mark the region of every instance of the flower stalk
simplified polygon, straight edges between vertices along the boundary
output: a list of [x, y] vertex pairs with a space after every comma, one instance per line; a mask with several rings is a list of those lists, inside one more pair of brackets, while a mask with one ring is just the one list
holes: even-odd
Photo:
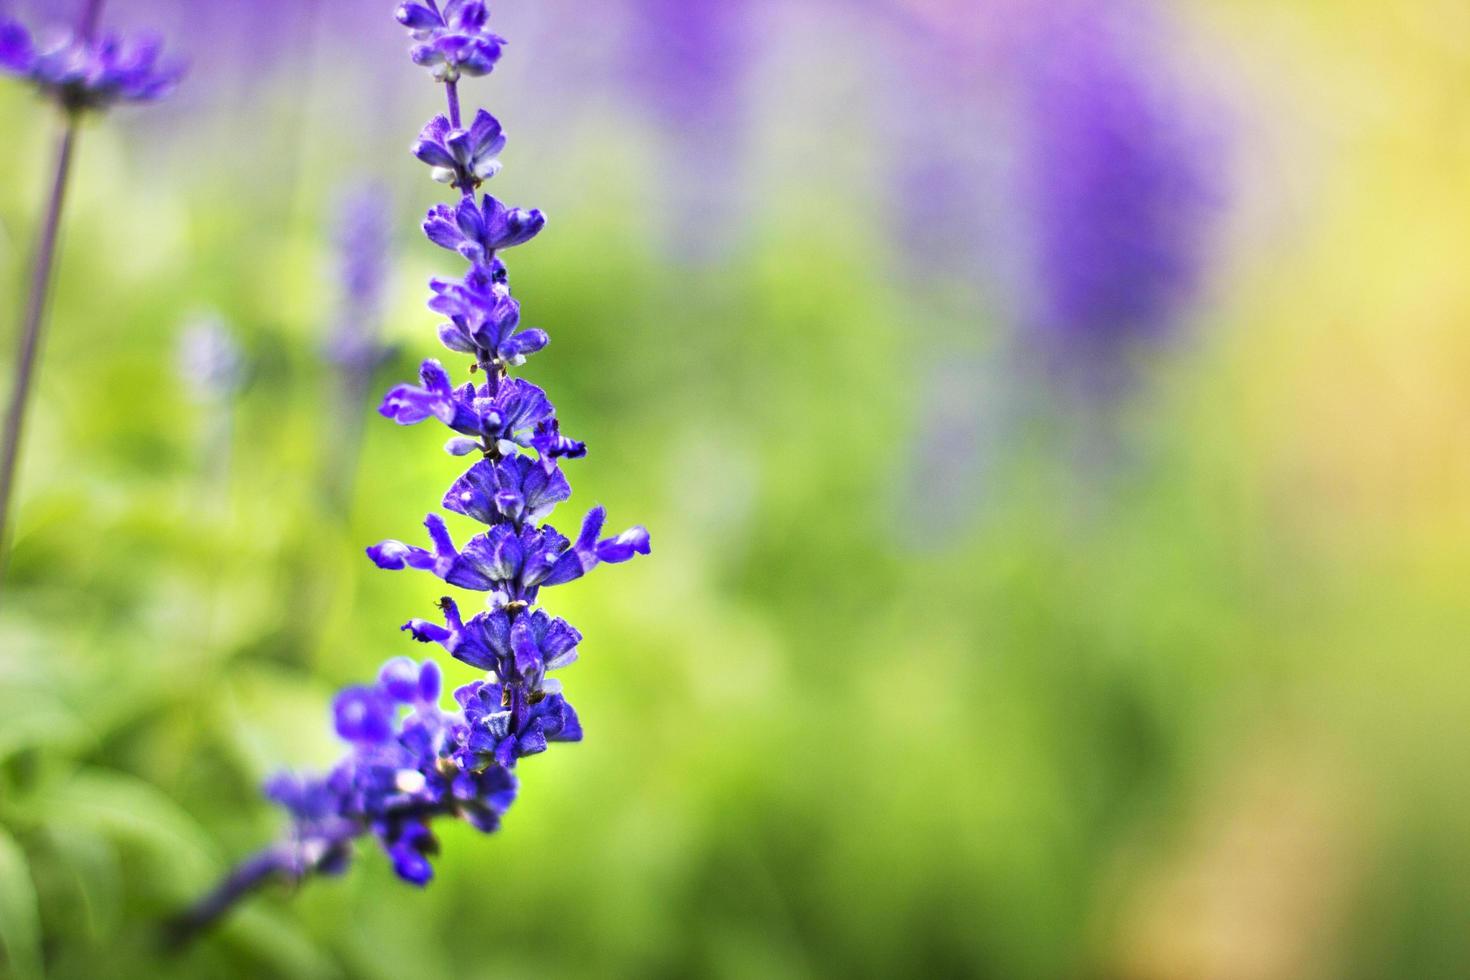
[[35, 256], [3, 430], [0, 434], [0, 594], [3, 594], [3, 584], [9, 551], [10, 525], [9, 518], [27, 409], [39, 354], [47, 298], [50, 291], [61, 217], [77, 139], [78, 121], [76, 113], [69, 112], [58, 148], [51, 189]]
[[64, 118], [50, 193], [34, 259], [5, 419], [0, 434], [0, 583], [4, 574], [11, 531], [10, 517], [27, 411], [41, 349], [65, 198], [70, 179], [81, 119], [87, 112], [103, 110], [119, 102], [149, 102], [169, 93], [182, 75], [182, 64], [162, 61], [159, 42], [149, 37], [132, 43], [116, 36], [97, 37], [105, 0], [87, 0], [74, 30], [47, 47], [38, 48], [28, 30], [18, 23], [0, 20], [0, 73], [28, 80], [63, 111]]
[[425, 518], [430, 548], [388, 539], [366, 550], [380, 569], [427, 571], [454, 588], [484, 596], [483, 608], [463, 614], [456, 598], [439, 600], [440, 620], [412, 619], [401, 627], [420, 643], [435, 644], [482, 675], [452, 692], [458, 710], [442, 710], [440, 666], [399, 656], [385, 663], [374, 684], [347, 688], [333, 702], [334, 729], [350, 748], [327, 775], [278, 775], [264, 789], [292, 817], [283, 842], [242, 864], [212, 893], [176, 922], [175, 936], [195, 935], [267, 880], [341, 873], [350, 864], [357, 838], [375, 837], [401, 880], [423, 887], [434, 877], [430, 857], [439, 852], [433, 825], [444, 819], [462, 820], [484, 833], [493, 833], [518, 794], [517, 764], [556, 743], [582, 740], [582, 723], [551, 673], [576, 661], [582, 633], [538, 606], [542, 589], [578, 580], [597, 565], [621, 563], [650, 550], [648, 533], [640, 526], [604, 539], [602, 507], [589, 510], [574, 541], [543, 521], [572, 492], [560, 461], [585, 456], [585, 444], [562, 435], [554, 406], [543, 390], [511, 373], [550, 342], [543, 329], [524, 328], [501, 253], [534, 239], [547, 224], [542, 211], [509, 207], [477, 189], [497, 173], [505, 136], [498, 120], [481, 108], [465, 123], [458, 81], [491, 73], [506, 43], [487, 28], [488, 10], [481, 0], [401, 3], [395, 16], [415, 40], [410, 57], [445, 85], [446, 111], [425, 124], [411, 152], [459, 194], [456, 203], [432, 207], [422, 226], [428, 239], [469, 263], [460, 279], [431, 279], [428, 307], [440, 316], [439, 339], [450, 351], [470, 356], [469, 381], [457, 386], [437, 359], [422, 362], [419, 384], [400, 384], [387, 393], [378, 412], [403, 426], [435, 419], [453, 432], [445, 448], [452, 457], [476, 457], [442, 497], [442, 509], [487, 527], [458, 547], [438, 512]]

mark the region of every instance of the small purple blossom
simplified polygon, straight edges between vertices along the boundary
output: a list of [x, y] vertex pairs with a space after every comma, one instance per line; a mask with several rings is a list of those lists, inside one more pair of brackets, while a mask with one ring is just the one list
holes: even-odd
[[450, 584], [473, 591], [491, 592], [510, 601], [534, 601], [541, 586], [564, 584], [580, 578], [599, 564], [620, 564], [650, 550], [648, 533], [639, 526], [610, 538], [598, 538], [606, 517], [604, 508], [594, 507], [586, 516], [576, 542], [571, 542], [550, 526], [519, 525], [515, 522], [499, 523], [468, 540], [462, 550], [456, 548], [441, 517], [431, 514], [424, 520], [433, 546], [429, 549], [389, 539], [366, 550], [375, 565], [386, 570], [416, 569], [430, 572]]
[[131, 40], [110, 34], [94, 40], [67, 31], [48, 44], [37, 44], [22, 24], [0, 22], [0, 71], [28, 80], [69, 110], [102, 109], [123, 102], [137, 103], [154, 101], [172, 92], [185, 71], [181, 62], [163, 58], [161, 39], [150, 35]]
[[549, 616], [544, 610], [536, 609], [512, 618], [505, 605], [497, 605], [464, 621], [453, 599], [446, 597], [439, 602], [444, 618], [444, 625], [421, 619], [411, 620], [402, 627], [420, 642], [440, 644], [455, 658], [473, 667], [491, 672], [508, 680], [531, 680], [538, 686], [546, 673], [569, 665], [577, 660], [577, 647], [582, 639], [580, 632], [563, 620]]
[[238, 341], [227, 323], [217, 314], [202, 314], [187, 322], [179, 336], [177, 354], [177, 372], [193, 399], [202, 404], [228, 401], [238, 393], [246, 381], [246, 361]]
[[468, 128], [455, 128], [444, 114], [437, 115], [424, 127], [411, 150], [418, 159], [431, 166], [434, 179], [468, 192], [500, 171], [501, 165], [497, 157], [506, 142], [500, 122], [481, 108]]
[[[494, 831], [516, 795], [516, 781], [510, 770], [518, 755], [496, 751], [501, 740], [484, 734], [484, 717], [440, 710], [440, 673], [437, 665], [397, 657], [385, 664], [375, 685], [347, 688], [333, 705], [335, 731], [350, 747], [349, 753], [328, 775], [313, 778], [283, 773], [266, 782], [265, 794], [291, 813], [295, 825], [291, 846], [296, 873], [326, 873], [344, 868], [354, 839], [367, 833], [377, 837], [401, 879], [421, 886], [433, 876], [428, 859], [438, 848], [428, 822], [438, 816], [456, 816], [485, 832]], [[511, 766], [502, 765], [497, 758], [507, 758]]]
[[467, 195], [455, 206], [437, 205], [430, 209], [423, 225], [426, 236], [437, 245], [458, 253], [475, 265], [486, 263], [495, 256], [496, 251], [527, 243], [545, 227], [546, 220], [541, 211], [533, 209], [507, 208], [496, 199], [486, 194], [478, 207], [472, 196]]
[[549, 338], [544, 331], [534, 328], [520, 330], [520, 305], [510, 294], [508, 286], [498, 279], [493, 267], [476, 265], [460, 280], [432, 279], [430, 285], [434, 295], [428, 304], [431, 309], [449, 318], [440, 328], [440, 341], [450, 350], [475, 356], [481, 364], [497, 359], [516, 367], [548, 344]]
[[449, 451], [454, 455], [463, 455], [477, 448], [488, 452], [495, 448], [508, 453], [516, 448], [537, 449], [545, 462], [557, 456], [581, 456], [585, 446], [559, 436], [553, 407], [541, 388], [519, 379], [505, 379], [497, 387], [487, 382], [479, 385], [469, 382], [455, 389], [438, 360], [428, 360], [421, 366], [420, 385], [402, 384], [388, 391], [378, 411], [401, 425], [412, 425], [433, 418], [471, 440], [467, 443], [452, 441]]
[[451, 82], [461, 75], [480, 76], [491, 72], [500, 58], [505, 41], [487, 29], [488, 7], [480, 0], [446, 0], [441, 11], [435, 3], [401, 3], [396, 12], [397, 21], [408, 29], [415, 43], [409, 54], [416, 64], [430, 68], [437, 79]]
[[454, 483], [444, 497], [442, 505], [446, 510], [465, 515], [483, 523], [538, 521], [548, 516], [554, 507], [570, 497], [571, 490], [566, 478], [557, 466], [543, 467], [522, 453], [499, 460], [486, 459], [477, 463]]

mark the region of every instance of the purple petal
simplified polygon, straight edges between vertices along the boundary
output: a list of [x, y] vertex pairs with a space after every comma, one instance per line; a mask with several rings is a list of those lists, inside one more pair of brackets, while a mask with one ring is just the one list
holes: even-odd
[[615, 564], [625, 562], [638, 554], [646, 555], [650, 553], [650, 541], [648, 533], [643, 527], [637, 526], [609, 539], [599, 542], [596, 547], [596, 554], [600, 562]]
[[440, 696], [442, 685], [442, 676], [438, 664], [432, 660], [428, 660], [421, 666], [418, 678], [417, 692], [418, 700], [425, 704], [437, 704]]
[[395, 657], [384, 664], [380, 671], [378, 679], [379, 689], [391, 699], [401, 703], [411, 703], [417, 698], [419, 666], [409, 657]]
[[549, 342], [549, 337], [544, 330], [533, 328], [518, 333], [501, 345], [497, 351], [500, 357], [508, 361], [514, 361], [522, 359], [543, 349]]
[[455, 252], [463, 242], [463, 236], [458, 226], [455, 211], [446, 205], [440, 204], [433, 207], [428, 213], [422, 227], [425, 234], [434, 244]]
[[511, 630], [511, 643], [514, 651], [516, 669], [523, 674], [529, 673], [542, 664], [541, 650], [537, 642], [530, 617], [522, 616], [516, 621]]
[[425, 30], [444, 26], [443, 19], [427, 7], [417, 3], [403, 3], [396, 9], [395, 16], [399, 23], [411, 30]]
[[379, 568], [387, 570], [401, 570], [408, 567], [427, 570], [432, 570], [435, 562], [434, 556], [427, 550], [395, 540], [386, 540], [366, 549], [366, 553]]
[[427, 620], [419, 619], [413, 619], [402, 626], [400, 630], [410, 632], [414, 639], [422, 643], [434, 642], [447, 646], [454, 634], [451, 630]]
[[31, 37], [24, 27], [14, 22], [0, 22], [0, 70], [21, 74], [29, 71], [34, 61], [34, 51]]
[[380, 744], [389, 740], [393, 734], [393, 709], [391, 703], [376, 690], [365, 687], [353, 687], [345, 690], [338, 695], [333, 704], [334, 726], [338, 735], [345, 740], [365, 744]]

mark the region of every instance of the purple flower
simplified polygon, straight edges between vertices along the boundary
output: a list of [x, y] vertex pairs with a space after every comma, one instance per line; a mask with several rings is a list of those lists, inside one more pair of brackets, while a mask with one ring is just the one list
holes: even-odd
[[0, 21], [0, 71], [15, 74], [27, 74], [34, 60], [34, 47], [28, 31], [18, 23]]
[[754, 114], [747, 90], [760, 52], [765, 46], [761, 13], [784, 5], [765, 5], [748, 0], [697, 2], [690, 0], [628, 0], [632, 28], [627, 31], [622, 76], [630, 82], [631, 91], [663, 130], [665, 149], [658, 163], [661, 207], [655, 217], [665, 222], [673, 257], [681, 261], [707, 261], [727, 251], [738, 240], [749, 215], [758, 211], [741, 163], [748, 150]]
[[446, 447], [454, 456], [476, 451], [507, 453], [517, 448], [545, 448], [542, 459], [579, 454], [583, 444], [564, 439], [554, 427], [554, 409], [541, 388], [519, 379], [507, 379], [494, 388], [488, 383], [478, 386], [469, 382], [457, 389], [452, 387], [440, 362], [431, 360], [421, 365], [421, 385], [398, 385], [387, 393], [379, 409], [381, 415], [406, 426], [434, 418], [469, 440], [455, 440]]
[[508, 209], [495, 198], [486, 194], [478, 207], [473, 196], [467, 195], [455, 206], [437, 205], [430, 209], [423, 226], [426, 236], [437, 245], [460, 254], [475, 265], [488, 262], [498, 250], [524, 244], [536, 236], [544, 227], [546, 219], [540, 210]]
[[391, 699], [376, 688], [355, 687], [344, 690], [334, 702], [335, 729], [338, 735], [349, 742], [371, 745], [384, 743], [393, 736], [392, 717], [394, 705]]
[[505, 40], [487, 30], [488, 8], [479, 0], [446, 0], [441, 11], [432, 3], [407, 2], [399, 6], [396, 13], [397, 20], [409, 30], [416, 43], [409, 54], [416, 64], [431, 68], [436, 78], [452, 82], [461, 75], [478, 76], [490, 73], [501, 56]]
[[569, 499], [572, 490], [558, 467], [545, 468], [524, 455], [518, 454], [498, 461], [486, 459], [477, 463], [454, 483], [443, 499], [444, 508], [484, 523], [537, 521], [547, 516], [557, 504]]
[[517, 330], [520, 322], [520, 306], [493, 267], [476, 265], [460, 280], [432, 279], [430, 285], [434, 293], [428, 308], [450, 318], [440, 329], [440, 340], [451, 351], [474, 355], [481, 363], [497, 358], [511, 366], [519, 366], [530, 355], [544, 348], [550, 339], [545, 332], [538, 329]]
[[426, 821], [439, 815], [460, 817], [481, 830], [493, 830], [514, 799], [517, 785], [514, 776], [486, 753], [470, 748], [472, 725], [463, 713], [448, 714], [439, 710], [440, 672], [434, 663], [417, 664], [405, 657], [385, 663], [376, 685], [346, 688], [337, 698], [333, 708], [336, 731], [352, 747], [348, 755], [325, 777], [273, 776], [264, 787], [266, 795], [289, 811], [296, 825], [294, 852], [298, 873], [344, 867], [350, 840], [367, 832], [376, 835], [401, 879], [422, 886], [433, 876], [428, 859], [438, 848]]
[[587, 515], [574, 545], [552, 527], [501, 523], [467, 541], [462, 551], [455, 548], [441, 519], [431, 514], [426, 520], [433, 544], [432, 550], [389, 539], [368, 549], [369, 556], [381, 569], [396, 570], [411, 568], [428, 571], [452, 585], [475, 591], [493, 592], [512, 601], [534, 601], [541, 586], [562, 584], [577, 580], [599, 564], [618, 564], [650, 551], [648, 532], [637, 526], [610, 538], [598, 539], [606, 516], [603, 507], [594, 507]]
[[540, 586], [570, 543], [552, 527], [525, 526], [518, 529], [513, 524], [498, 524], [468, 540], [462, 551], [455, 549], [441, 518], [431, 514], [426, 520], [433, 544], [433, 551], [394, 540], [384, 541], [368, 549], [369, 557], [381, 568], [392, 570], [411, 568], [428, 571], [452, 585], [473, 591], [494, 592], [511, 600], [533, 601]]
[[201, 404], [228, 400], [238, 394], [246, 380], [245, 359], [238, 342], [228, 324], [217, 315], [207, 314], [193, 318], [184, 326], [178, 341], [178, 373], [192, 397]]
[[1148, 32], [1147, 9], [1124, 0], [1093, 6], [1065, 5], [1066, 14], [1043, 21], [1020, 67], [1029, 132], [1027, 197], [1035, 229], [1038, 288], [1033, 319], [1045, 340], [1085, 361], [1135, 341], [1159, 340], [1176, 322], [1197, 281], [1214, 190], [1207, 171], [1207, 150], [1187, 103], [1161, 79], [1161, 53]]
[[563, 436], [560, 432], [558, 419], [551, 418], [538, 423], [530, 441], [530, 447], [536, 450], [544, 462], [548, 463], [559, 457], [575, 459], [586, 455], [585, 443]]
[[367, 549], [367, 554], [378, 567], [389, 570], [412, 568], [429, 571], [446, 580], [460, 557], [441, 516], [430, 514], [424, 523], [429, 532], [433, 547], [432, 551], [393, 540], [384, 541]]
[[421, 642], [437, 642], [457, 659], [474, 667], [493, 672], [503, 680], [526, 679], [533, 689], [541, 689], [541, 679], [546, 672], [567, 666], [576, 660], [581, 633], [561, 619], [552, 617], [539, 608], [512, 618], [504, 605], [477, 614], [468, 621], [462, 621], [456, 603], [447, 598], [440, 602], [445, 618], [444, 627], [426, 620], [412, 620], [401, 628]]
[[647, 531], [640, 526], [629, 529], [611, 538], [598, 539], [606, 517], [605, 510], [600, 506], [594, 508], [586, 515], [578, 538], [571, 548], [563, 553], [540, 584], [553, 585], [566, 583], [581, 577], [597, 565], [603, 563], [616, 564], [625, 562], [640, 554], [650, 554], [650, 539]]
[[474, 758], [492, 758], [497, 765], [510, 769], [519, 758], [544, 752], [552, 741], [580, 741], [583, 734], [576, 712], [561, 694], [551, 694], [533, 701], [519, 697], [519, 689], [496, 682], [475, 682], [457, 690], [454, 697], [462, 705], [469, 730], [462, 756]]
[[432, 167], [434, 179], [469, 191], [500, 171], [501, 165], [496, 157], [505, 146], [506, 140], [499, 122], [482, 108], [468, 128], [455, 128], [445, 115], [436, 115], [422, 130], [411, 150], [415, 156]]
[[384, 417], [392, 419], [401, 425], [412, 425], [430, 418], [436, 418], [450, 427], [467, 434], [476, 434], [479, 428], [473, 407], [474, 385], [466, 385], [464, 389], [455, 389], [441, 363], [436, 360], [426, 360], [420, 368], [420, 386], [404, 384], [391, 389], [384, 398], [379, 410]]
[[68, 32], [49, 45], [37, 46], [24, 27], [14, 22], [0, 24], [0, 71], [31, 81], [69, 110], [102, 109], [120, 102], [149, 102], [171, 93], [184, 73], [183, 64], [162, 58], [161, 39], [149, 35], [131, 41], [112, 34], [93, 40]]

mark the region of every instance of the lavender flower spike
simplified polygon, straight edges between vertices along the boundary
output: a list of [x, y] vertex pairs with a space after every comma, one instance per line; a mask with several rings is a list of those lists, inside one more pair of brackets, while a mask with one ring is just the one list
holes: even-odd
[[0, 72], [29, 80], [54, 101], [72, 111], [107, 108], [119, 102], [151, 102], [170, 93], [184, 74], [183, 62], [163, 58], [161, 41], [153, 35], [132, 39], [110, 34], [96, 40], [86, 27], [64, 35], [48, 45], [38, 46], [24, 27], [17, 23], [0, 22]]
[[541, 587], [573, 582], [600, 564], [618, 564], [650, 552], [649, 534], [640, 526], [604, 539], [605, 511], [597, 506], [588, 513], [574, 542], [543, 521], [572, 493], [559, 461], [585, 456], [585, 445], [562, 435], [554, 407], [544, 391], [509, 372], [548, 344], [544, 330], [522, 327], [500, 251], [533, 239], [546, 224], [540, 211], [509, 209], [491, 196], [475, 199], [476, 186], [496, 173], [505, 139], [498, 122], [483, 110], [462, 127], [456, 84], [461, 75], [485, 75], [499, 58], [502, 40], [487, 31], [485, 5], [475, 0], [428, 1], [401, 5], [396, 15], [417, 41], [412, 57], [445, 83], [449, 112], [428, 122], [412, 152], [461, 193], [458, 202], [431, 209], [423, 230], [432, 242], [457, 253], [469, 263], [462, 279], [432, 279], [428, 308], [445, 319], [438, 332], [446, 349], [471, 356], [470, 379], [457, 386], [439, 360], [424, 361], [418, 384], [400, 384], [386, 394], [379, 413], [403, 426], [435, 419], [454, 433], [446, 447], [453, 456], [479, 456], [443, 495], [442, 507], [486, 527], [457, 546], [440, 514], [427, 516], [428, 547], [388, 539], [366, 550], [379, 568], [426, 570], [455, 588], [486, 594], [484, 609], [465, 618], [452, 597], [439, 601], [443, 624], [416, 618], [401, 627], [416, 641], [441, 645], [455, 660], [483, 673], [453, 692], [458, 711], [440, 707], [440, 669], [399, 657], [387, 663], [374, 684], [347, 688], [333, 706], [335, 731], [350, 745], [346, 757], [326, 776], [280, 777], [267, 784], [266, 794], [286, 809], [293, 827], [284, 842], [243, 863], [209, 896], [176, 922], [177, 933], [187, 939], [267, 881], [344, 871], [358, 838], [375, 837], [400, 878], [420, 887], [432, 879], [436, 821], [460, 818], [486, 834], [495, 830], [517, 794], [516, 767], [521, 759], [583, 736], [581, 720], [550, 673], [574, 662], [583, 637], [574, 627], [537, 606]]
[[101, 110], [119, 102], [148, 102], [169, 93], [182, 75], [182, 65], [162, 60], [158, 40], [149, 37], [132, 43], [112, 35], [96, 39], [104, 0], [86, 0], [77, 27], [50, 45], [38, 46], [29, 31], [19, 23], [0, 19], [0, 73], [28, 80], [65, 111], [66, 122], [58, 147], [50, 195], [36, 251], [7, 412], [0, 436], [0, 574], [2, 578], [8, 547], [8, 519], [29, 395], [40, 351], [46, 299], [49, 292], [65, 194], [69, 180], [80, 117], [86, 110]]

